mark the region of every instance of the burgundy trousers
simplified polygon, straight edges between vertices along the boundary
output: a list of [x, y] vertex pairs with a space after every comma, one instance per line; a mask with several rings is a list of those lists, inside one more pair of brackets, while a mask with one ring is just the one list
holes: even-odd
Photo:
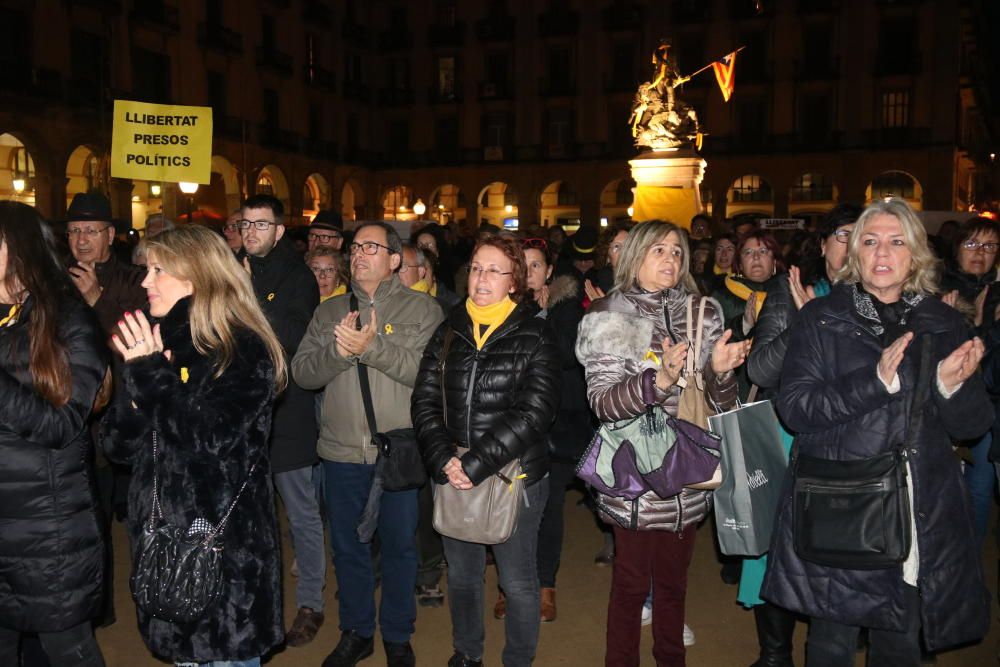
[[680, 533], [656, 530], [642, 531], [628, 530], [614, 526], [615, 548], [613, 578], [607, 616], [606, 667], [636, 667], [641, 663], [639, 655], [642, 607], [652, 585], [653, 597], [653, 653], [658, 667], [683, 667], [685, 663], [685, 648], [683, 644], [683, 630], [688, 569], [694, 550], [695, 526], [690, 526]]

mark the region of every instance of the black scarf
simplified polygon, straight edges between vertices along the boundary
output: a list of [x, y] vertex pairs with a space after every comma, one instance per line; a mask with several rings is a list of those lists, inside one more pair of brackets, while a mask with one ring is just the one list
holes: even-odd
[[889, 304], [885, 304], [865, 290], [861, 284], [857, 282], [854, 294], [855, 309], [862, 318], [868, 322], [871, 330], [878, 335], [883, 346], [888, 346], [898, 338], [910, 330], [907, 322], [910, 313], [925, 297], [919, 294], [903, 293], [898, 301]]

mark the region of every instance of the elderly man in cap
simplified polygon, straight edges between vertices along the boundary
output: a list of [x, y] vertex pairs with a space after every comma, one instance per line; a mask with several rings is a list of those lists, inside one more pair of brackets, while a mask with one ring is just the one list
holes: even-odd
[[321, 246], [326, 246], [338, 251], [341, 249], [344, 240], [342, 216], [337, 212], [329, 210], [322, 210], [317, 213], [309, 227], [308, 236], [308, 251]]
[[116, 230], [109, 202], [101, 193], [76, 193], [68, 209], [66, 230], [70, 249], [75, 262], [68, 268], [72, 280], [87, 303], [93, 307], [103, 329], [110, 334], [117, 330], [117, 323], [125, 312], [143, 308], [147, 302], [146, 291], [141, 285], [145, 272], [142, 268], [119, 262], [112, 250]]

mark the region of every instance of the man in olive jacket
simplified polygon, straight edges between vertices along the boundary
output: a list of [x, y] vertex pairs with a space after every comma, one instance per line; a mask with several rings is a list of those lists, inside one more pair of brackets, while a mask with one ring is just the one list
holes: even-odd
[[[304, 388], [324, 390], [318, 449], [324, 470], [331, 542], [339, 592], [341, 640], [323, 667], [351, 666], [373, 652], [375, 625], [374, 577], [370, 547], [357, 537], [358, 521], [369, 495], [377, 454], [365, 415], [357, 364], [366, 365], [378, 433], [411, 427], [410, 398], [424, 348], [444, 316], [433, 297], [405, 288], [396, 275], [401, 263], [402, 243], [390, 225], [374, 222], [358, 227], [351, 248], [352, 293], [356, 296], [359, 310], [351, 310], [351, 295], [336, 296], [319, 305], [292, 362], [292, 377]], [[415, 588], [417, 557], [414, 537], [418, 519], [417, 490], [383, 493], [378, 525], [381, 548], [382, 585], [380, 627], [389, 667], [405, 667], [416, 664], [410, 641], [416, 615]]]

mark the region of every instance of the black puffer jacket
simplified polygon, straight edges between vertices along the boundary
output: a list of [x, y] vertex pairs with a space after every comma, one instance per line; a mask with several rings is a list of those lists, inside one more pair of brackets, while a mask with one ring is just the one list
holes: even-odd
[[[319, 302], [318, 286], [315, 278], [305, 263], [288, 242], [283, 240], [277, 244], [267, 256], [261, 258], [248, 256], [254, 291], [260, 305], [286, 352], [288, 361], [294, 357]], [[271, 464], [275, 473], [287, 472], [314, 464], [318, 459], [316, 448], [318, 430], [315, 415], [315, 392], [303, 389], [290, 378], [287, 389], [277, 398], [271, 440]]]
[[[178, 301], [160, 324], [164, 348], [171, 351], [171, 359], [156, 353], [125, 364], [124, 389], [103, 419], [104, 443], [109, 457], [134, 467], [129, 493], [128, 529], [133, 548], [152, 509], [153, 475], [157, 478], [164, 521], [175, 526], [190, 526], [197, 517], [217, 526], [256, 461], [257, 467], [232, 512], [224, 534], [223, 590], [204, 617], [191, 623], [174, 624], [137, 611], [139, 630], [152, 653], [175, 662], [247, 660], [264, 654], [283, 640], [280, 552], [267, 446], [274, 404], [274, 368], [263, 341], [247, 330], [236, 330], [236, 354], [221, 375], [215, 378], [214, 358], [202, 355], [194, 348], [189, 321], [189, 297]], [[158, 431], [159, 457], [154, 470], [152, 451], [152, 430]]]
[[92, 441], [86, 423], [108, 363], [104, 333], [91, 309], [78, 299], [67, 295], [61, 309], [57, 334], [67, 349], [72, 381], [72, 394], [67, 404], [57, 408], [35, 392], [29, 371], [28, 319], [32, 303], [30, 296], [18, 322], [0, 330], [0, 515], [0, 626], [27, 632], [52, 632], [66, 629], [92, 619], [101, 608], [104, 547], [96, 516], [96, 504], [90, 476]]
[[[795, 446], [802, 454], [837, 460], [861, 459], [879, 454], [904, 441], [923, 342], [932, 345], [931, 369], [969, 337], [960, 314], [934, 297], [925, 298], [912, 308], [906, 328], [916, 334], [898, 370], [901, 392], [890, 394], [876, 374], [882, 350], [881, 331], [858, 312], [870, 312], [852, 285], [838, 285], [828, 297], [811, 301], [799, 312], [799, 320], [791, 330], [776, 406], [784, 422], [796, 433]], [[950, 399], [943, 398], [933, 377], [926, 404], [915, 406], [922, 418], [908, 450], [918, 548], [922, 630], [928, 648], [933, 651], [982, 638], [989, 624], [989, 600], [983, 581], [980, 555], [972, 530], [970, 501], [951, 442], [981, 436], [992, 424], [992, 409], [980, 375], [974, 373]], [[799, 559], [793, 545], [790, 487], [786, 486], [778, 511], [761, 597], [792, 611], [851, 625], [902, 631], [904, 627], [904, 585], [901, 567], [877, 570], [855, 570], [824, 567]]]
[[[437, 330], [425, 350], [412, 394], [411, 415], [428, 471], [440, 484], [448, 483], [442, 467], [456, 454], [456, 443], [471, 448], [462, 458], [463, 469], [474, 485], [486, 480], [514, 458], [520, 457], [526, 485], [531, 485], [546, 475], [549, 467], [546, 436], [553, 422], [559, 403], [559, 360], [552, 334], [544, 319], [536, 317], [539, 308], [532, 302], [523, 300], [488, 339], [481, 350], [477, 350], [473, 339], [471, 319], [464, 308], [455, 308]], [[447, 395], [447, 427], [444, 418], [444, 404], [441, 390], [440, 361], [447, 328], [453, 329], [453, 337], [445, 364], [444, 388]]]

